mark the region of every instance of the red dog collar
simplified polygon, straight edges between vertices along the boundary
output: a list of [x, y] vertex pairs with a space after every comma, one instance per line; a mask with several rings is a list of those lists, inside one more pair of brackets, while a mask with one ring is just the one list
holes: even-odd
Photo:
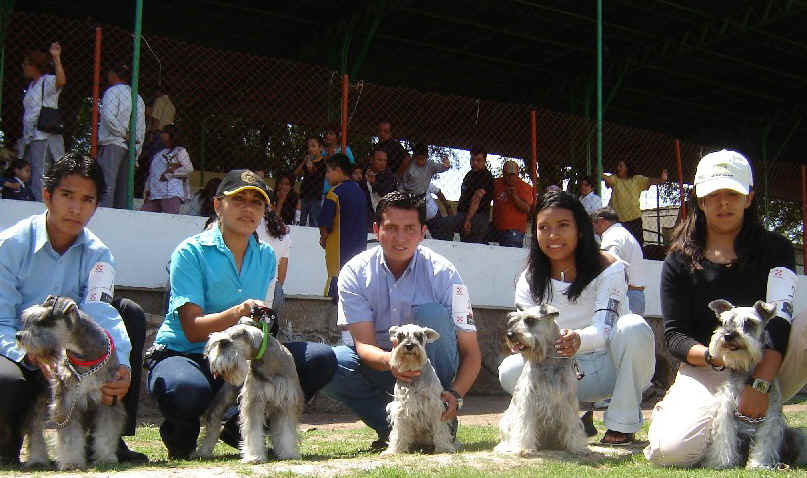
[[113, 340], [111, 336], [108, 331], [104, 330], [105, 333], [108, 339], [108, 349], [106, 353], [99, 358], [89, 361], [84, 361], [78, 360], [71, 356], [69, 352], [67, 353], [67, 357], [70, 363], [75, 366], [87, 368], [97, 365], [107, 359], [115, 350], [115, 345]]

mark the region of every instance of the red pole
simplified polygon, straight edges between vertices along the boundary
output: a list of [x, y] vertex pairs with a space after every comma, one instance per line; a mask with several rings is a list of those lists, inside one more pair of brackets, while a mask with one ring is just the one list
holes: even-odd
[[91, 157], [96, 158], [98, 136], [97, 133], [98, 124], [99, 104], [100, 77], [101, 63], [101, 49], [102, 31], [101, 27], [96, 27], [95, 34], [95, 57], [93, 83], [93, 103], [91, 119]]
[[343, 75], [342, 90], [342, 104], [341, 127], [341, 149], [344, 154], [346, 151], [347, 138], [348, 108], [349, 77], [347, 73]]
[[[802, 210], [803, 230], [802, 234], [803, 250], [803, 260], [802, 258], [803, 265], [807, 259], [807, 166], [803, 165], [801, 167], [802, 198]], [[807, 269], [807, 265], [804, 265], [803, 268], [803, 274]]]
[[536, 110], [531, 110], [530, 113], [531, 143], [531, 169], [530, 173], [534, 187], [534, 192], [537, 199], [538, 194], [537, 169], [537, 115]]
[[675, 151], [677, 164], [678, 176], [680, 198], [680, 202], [681, 218], [686, 218], [687, 214], [686, 201], [685, 192], [683, 184], [683, 173], [681, 156], [680, 151], [680, 143], [678, 139], [675, 139]]

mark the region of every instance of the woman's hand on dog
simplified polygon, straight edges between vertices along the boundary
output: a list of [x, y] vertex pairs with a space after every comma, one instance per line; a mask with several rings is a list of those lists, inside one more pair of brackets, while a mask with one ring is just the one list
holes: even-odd
[[746, 385], [743, 390], [738, 401], [737, 411], [744, 416], [751, 418], [760, 418], [765, 416], [768, 408], [769, 400], [768, 395], [753, 389], [750, 385]]
[[563, 357], [570, 357], [574, 356], [581, 345], [581, 337], [576, 331], [568, 329], [561, 329], [559, 338], [555, 342], [556, 355]]
[[109, 406], [114, 405], [127, 394], [131, 383], [131, 376], [128, 367], [121, 365], [115, 375], [115, 379], [105, 384], [101, 387], [102, 397], [102, 403]]

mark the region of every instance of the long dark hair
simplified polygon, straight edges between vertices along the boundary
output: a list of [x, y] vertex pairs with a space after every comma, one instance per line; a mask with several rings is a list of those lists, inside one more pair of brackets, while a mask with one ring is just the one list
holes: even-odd
[[214, 213], [213, 201], [216, 191], [222, 180], [221, 178], [216, 177], [209, 180], [205, 185], [198, 193], [200, 205], [200, 215], [210, 218], [216, 215]]
[[[687, 204], [687, 217], [678, 224], [673, 231], [669, 253], [679, 252], [688, 263], [691, 271], [703, 268], [704, 252], [706, 243], [707, 227], [705, 214], [699, 206], [694, 189], [689, 192]], [[740, 231], [734, 241], [734, 247], [737, 258], [737, 263], [740, 267], [754, 263], [760, 251], [757, 246], [761, 243], [765, 231], [759, 219], [756, 198], [753, 198], [749, 207], [745, 209], [743, 216], [743, 223]]]
[[280, 238], [289, 233], [289, 229], [280, 216], [273, 209], [266, 207], [265, 220], [267, 233], [274, 238]]
[[531, 213], [532, 221], [532, 235], [529, 258], [526, 272], [528, 282], [533, 298], [536, 302], [548, 302], [552, 300], [551, 272], [551, 265], [549, 259], [540, 248], [537, 238], [537, 226], [535, 218], [540, 211], [552, 207], [566, 209], [572, 212], [578, 231], [578, 242], [574, 253], [576, 273], [576, 278], [567, 289], [565, 293], [571, 301], [575, 301], [592, 280], [605, 269], [605, 265], [594, 236], [593, 226], [591, 220], [580, 201], [573, 195], [564, 191], [551, 191], [544, 194]]

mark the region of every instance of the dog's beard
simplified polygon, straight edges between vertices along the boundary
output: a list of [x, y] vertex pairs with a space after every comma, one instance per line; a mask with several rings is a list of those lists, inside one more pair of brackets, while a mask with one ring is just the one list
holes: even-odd
[[533, 362], [542, 362], [546, 357], [544, 348], [531, 337], [526, 336], [518, 331], [512, 337], [507, 335], [506, 340], [507, 344], [512, 353], [519, 353], [523, 356], [525, 360]]
[[40, 362], [48, 364], [55, 363], [62, 355], [62, 349], [54, 338], [49, 336], [45, 337], [39, 336], [35, 340], [33, 334], [29, 331], [25, 330], [20, 332], [20, 338], [16, 340], [17, 346], [24, 351], [29, 356]]
[[744, 372], [751, 372], [754, 367], [761, 361], [762, 355], [762, 350], [758, 342], [739, 339], [730, 342], [726, 342], [724, 338], [725, 331], [718, 329], [712, 336], [709, 347], [709, 353], [714, 357], [718, 358], [724, 363], [726, 367], [732, 370]]
[[208, 357], [211, 373], [220, 377], [227, 382], [235, 386], [241, 386], [245, 382], [249, 369], [249, 362], [243, 358], [240, 352], [234, 345], [230, 345], [225, 351], [217, 345], [215, 345], [208, 350]]
[[393, 349], [390, 361], [390, 366], [402, 372], [417, 371], [421, 370], [426, 363], [427, 357], [424, 349], [420, 347], [414, 347], [411, 351], [407, 350], [402, 346], [398, 346]]

